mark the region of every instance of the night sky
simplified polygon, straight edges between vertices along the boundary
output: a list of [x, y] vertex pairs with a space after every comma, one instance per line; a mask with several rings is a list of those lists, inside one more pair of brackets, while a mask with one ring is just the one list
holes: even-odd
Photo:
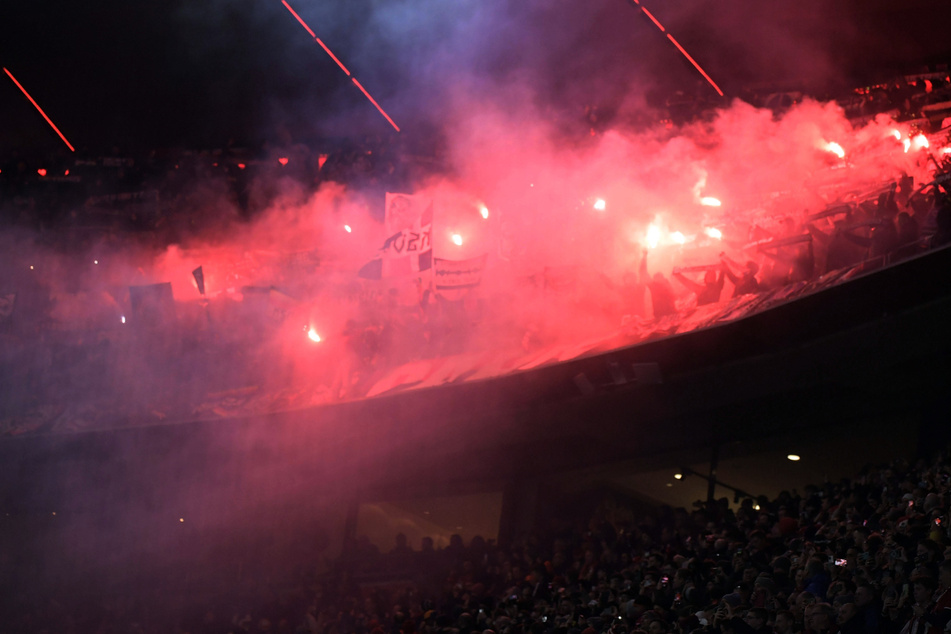
[[[10, 0], [0, 13], [0, 63], [15, 75], [80, 151], [137, 150], [153, 147], [216, 147], [227, 143], [306, 142], [321, 137], [385, 136], [395, 132], [277, 0], [156, 0], [76, 2]], [[468, 100], [510, 100], [507, 89], [516, 85], [546, 113], [578, 113], [585, 104], [634, 104], [679, 90], [704, 91], [703, 81], [630, 0], [453, 0], [327, 0], [296, 0], [290, 3], [402, 127], [404, 136], [446, 120], [463, 92]], [[750, 85], [849, 85], [951, 57], [951, 41], [944, 37], [951, 14], [950, 3], [921, 0], [898, 3], [875, 0], [764, 2], [760, 0], [645, 0], [645, 4], [731, 97]], [[0, 152], [18, 147], [53, 152], [65, 147], [5, 75], [0, 76]]]

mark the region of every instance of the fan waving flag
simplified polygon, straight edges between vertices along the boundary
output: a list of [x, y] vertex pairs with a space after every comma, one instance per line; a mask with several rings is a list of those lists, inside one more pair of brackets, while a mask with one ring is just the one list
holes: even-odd
[[379, 256], [362, 267], [357, 276], [369, 279], [405, 276], [432, 269], [432, 240], [433, 203], [431, 199], [411, 195], [387, 193], [385, 225], [388, 236], [381, 249]]

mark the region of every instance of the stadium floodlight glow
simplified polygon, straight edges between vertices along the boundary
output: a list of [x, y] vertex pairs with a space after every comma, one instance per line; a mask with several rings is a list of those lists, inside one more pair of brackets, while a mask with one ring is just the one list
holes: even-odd
[[397, 125], [378, 103], [351, 73], [349, 70], [330, 49], [315, 33], [292, 7], [288, 4], [287, 0], [281, 0], [284, 6], [305, 29], [308, 33], [318, 44], [333, 60], [344, 73], [351, 79], [354, 84], [376, 108], [381, 114], [391, 125], [398, 133], [400, 129]]
[[74, 148], [48, 116], [33, 98], [7, 68], [3, 67], [4, 71], [39, 112], [51, 127], [63, 141], [72, 152], [76, 152]]

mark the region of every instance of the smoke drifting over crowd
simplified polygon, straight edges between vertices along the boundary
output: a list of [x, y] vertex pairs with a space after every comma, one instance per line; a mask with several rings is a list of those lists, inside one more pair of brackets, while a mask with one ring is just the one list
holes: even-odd
[[[88, 205], [35, 233], [12, 223], [0, 235], [0, 294], [17, 294], [2, 360], [0, 435], [62, 433], [252, 416], [386, 393], [390, 388], [427, 385], [426, 362], [451, 358], [449, 380], [480, 379], [582, 354], [598, 345], [635, 344], [655, 315], [638, 269], [646, 251], [650, 274], [720, 264], [720, 255], [767, 264], [751, 242], [803, 233], [802, 224], [834, 203], [866, 203], [903, 177], [929, 183], [944, 146], [883, 115], [856, 128], [837, 104], [806, 98], [779, 113], [732, 98], [748, 82], [807, 78], [822, 85], [853, 80], [867, 68], [835, 57], [861, 39], [866, 53], [873, 37], [856, 25], [859, 12], [825, 2], [797, 3], [773, 12], [762, 2], [659, 3], [653, 12], [729, 95], [722, 101], [673, 46], [627, 2], [369, 2], [292, 4], [402, 127], [393, 162], [430, 159], [391, 184], [368, 176], [362, 184], [298, 178], [321, 160], [306, 144], [314, 138], [396, 134], [280, 3], [180, 3], [166, 15], [103, 11], [103, 33], [125, 33], [108, 44], [76, 43], [74, 52], [49, 43], [83, 12], [75, 6], [3, 44], [6, 62], [78, 148], [185, 146], [265, 138], [270, 143], [253, 170], [234, 159], [230, 174], [243, 174], [249, 206], [240, 204], [223, 169], [187, 165], [145, 183], [160, 202], [174, 181], [175, 205], [151, 234], [89, 229], [81, 222]], [[293, 504], [318, 479], [356, 489], [376, 474], [358, 459], [329, 474], [287, 435], [260, 431], [195, 440], [184, 435], [155, 449], [155, 470], [141, 481], [113, 482], [105, 492], [94, 490], [95, 472], [22, 475], [36, 507], [69, 499], [80, 513], [85, 500], [124, 500], [132, 509], [121, 549], [88, 513], [79, 534], [99, 536], [84, 546], [91, 559], [114, 548], [119, 557], [156, 532], [154, 516], [178, 523], [180, 512], [221, 527], [234, 519], [224, 498], [238, 490], [252, 503]], [[432, 257], [456, 262], [479, 260], [477, 282], [463, 299], [437, 304], [430, 271], [369, 281], [357, 275], [386, 243], [383, 187], [432, 202]], [[47, 143], [45, 154], [63, 150], [11, 86], [3, 86], [0, 108], [26, 123], [7, 143]], [[714, 108], [689, 123], [672, 122], [659, 107], [674, 87]], [[368, 453], [385, 457], [402, 446], [367, 439]], [[122, 438], [115, 437], [116, 454], [102, 460], [121, 473]], [[169, 283], [172, 297], [132, 288]], [[681, 308], [697, 302], [686, 287], [676, 287]], [[262, 445], [265, 466], [240, 462]], [[131, 46], [138, 28], [153, 50]], [[0, 211], [22, 214], [6, 199]], [[150, 61], [161, 50], [170, 65]]]

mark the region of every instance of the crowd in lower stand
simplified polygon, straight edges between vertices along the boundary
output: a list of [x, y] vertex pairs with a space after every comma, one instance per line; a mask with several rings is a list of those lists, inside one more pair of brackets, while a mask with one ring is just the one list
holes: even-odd
[[311, 565], [221, 588], [221, 599], [185, 608], [154, 589], [164, 587], [156, 581], [148, 598], [115, 596], [101, 604], [77, 606], [70, 597], [40, 598], [5, 592], [3, 632], [188, 632], [192, 634], [291, 632], [302, 634], [491, 634], [600, 634], [605, 632], [648, 634], [940, 634], [951, 621], [951, 533], [947, 528], [951, 477], [951, 452], [932, 460], [867, 467], [853, 479], [806, 488], [802, 494], [784, 492], [774, 499], [746, 499], [733, 508], [726, 498], [689, 509], [664, 507], [640, 515], [625, 504], [606, 499], [596, 512], [501, 545], [476, 537], [466, 546], [456, 535], [445, 549], [435, 550], [427, 539], [416, 552], [398, 538], [396, 549], [382, 555], [364, 540], [319, 576]]

